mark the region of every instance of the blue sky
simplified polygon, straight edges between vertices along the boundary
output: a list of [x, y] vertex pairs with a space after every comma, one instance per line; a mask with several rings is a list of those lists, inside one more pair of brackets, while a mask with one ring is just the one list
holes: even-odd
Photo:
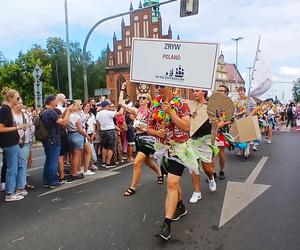
[[[300, 38], [299, 26], [300, 22], [300, 0], [212, 0], [200, 1], [200, 7], [198, 16], [179, 18], [179, 1], [161, 7], [163, 22], [163, 32], [167, 33], [168, 25], [171, 23], [175, 39], [178, 33], [182, 40], [195, 41], [216, 41], [220, 43], [220, 47], [224, 54], [226, 63], [235, 63], [235, 43], [230, 39], [241, 36], [245, 38], [239, 42], [239, 70], [247, 82], [248, 76], [247, 66], [252, 66], [259, 35], [261, 35], [261, 50], [271, 69], [273, 82], [290, 82], [300, 77], [300, 48], [299, 44]], [[0, 13], [0, 50], [7, 59], [15, 60], [20, 50], [25, 52], [35, 43], [45, 46], [46, 39], [50, 36], [57, 36], [65, 39], [64, 8], [64, 0], [12, 0], [8, 1], [2, 1]], [[70, 40], [80, 42], [82, 46], [86, 35], [97, 21], [108, 16], [128, 11], [131, 0], [68, 0], [70, 32]], [[106, 43], [112, 44], [113, 31], [120, 39], [120, 26], [121, 18], [101, 24], [91, 36], [88, 47], [94, 57], [97, 58], [101, 50], [106, 47]], [[276, 94], [280, 98], [284, 94], [286, 101], [291, 98], [291, 83], [274, 83], [273, 88], [266, 94], [266, 98]], [[132, 0], [133, 6], [137, 8], [140, 0]]]

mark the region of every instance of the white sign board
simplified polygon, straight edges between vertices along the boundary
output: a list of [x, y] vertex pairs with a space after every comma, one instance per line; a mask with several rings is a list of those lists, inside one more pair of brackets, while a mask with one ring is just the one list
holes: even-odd
[[215, 75], [217, 64], [218, 49], [219, 47], [218, 43], [187, 42], [175, 40], [149, 39], [141, 38], [133, 38], [132, 47], [131, 69], [130, 76], [130, 81], [142, 83], [162, 85], [173, 86], [185, 88], [194, 88], [210, 90], [214, 89]]

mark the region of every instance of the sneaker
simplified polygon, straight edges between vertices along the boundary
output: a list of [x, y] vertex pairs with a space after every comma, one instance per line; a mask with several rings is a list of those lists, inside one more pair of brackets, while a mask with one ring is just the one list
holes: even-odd
[[219, 174], [219, 179], [221, 180], [225, 179], [225, 175], [224, 171], [220, 171]]
[[197, 203], [202, 197], [201, 192], [193, 192], [193, 193], [189, 201], [191, 203]]
[[211, 180], [209, 180], [209, 185], [208, 183], [210, 191], [212, 192], [216, 191], [216, 183], [214, 178], [213, 176]]
[[67, 177], [67, 182], [70, 183], [77, 180], [82, 179], [85, 177], [83, 175], [79, 175], [73, 176], [71, 175]]
[[270, 144], [271, 144], [271, 140], [268, 140], [267, 143]]
[[79, 170], [81, 171], [77, 171], [77, 175], [82, 175], [84, 172], [84, 170]]
[[257, 145], [254, 144], [252, 147], [253, 151], [258, 151]]
[[4, 192], [6, 188], [5, 183], [6, 182], [0, 184], [0, 192]]
[[86, 176], [91, 176], [96, 174], [90, 170], [85, 171], [87, 172], [83, 172], [83, 175]]
[[158, 234], [157, 235], [163, 239], [167, 241], [168, 240], [171, 238], [170, 230], [170, 226], [164, 222], [164, 223], [160, 225], [160, 230]]
[[109, 163], [108, 165], [107, 163], [105, 167], [107, 168], [111, 168], [116, 167], [116, 165], [112, 163]]
[[98, 167], [96, 165], [92, 165], [91, 168], [92, 171], [94, 171], [98, 170]]
[[102, 163], [101, 166], [102, 167], [106, 167], [106, 163]]
[[6, 201], [8, 202], [13, 201], [18, 201], [24, 199], [24, 196], [17, 194], [13, 194], [9, 195], [6, 195], [5, 200]]
[[218, 177], [216, 173], [216, 172], [213, 173], [214, 179], [217, 179]]
[[177, 206], [174, 214], [172, 220], [175, 221], [179, 220], [181, 217], [187, 214], [187, 211], [184, 205], [180, 205], [182, 206]]
[[28, 195], [28, 193], [26, 189], [21, 190], [16, 191], [15, 195], [16, 194], [19, 195], [24, 196]]
[[63, 178], [59, 178], [58, 181], [60, 184], [63, 184], [67, 182], [67, 180], [66, 176]]

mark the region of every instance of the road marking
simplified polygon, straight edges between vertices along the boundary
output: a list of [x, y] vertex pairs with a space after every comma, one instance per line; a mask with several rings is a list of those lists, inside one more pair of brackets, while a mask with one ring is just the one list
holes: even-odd
[[39, 195], [37, 196], [40, 197], [57, 192], [71, 188], [78, 186], [95, 181], [101, 179], [121, 173], [119, 172], [114, 171], [120, 169], [121, 169], [130, 165], [132, 165], [132, 163], [127, 163], [125, 164], [115, 168], [109, 169], [110, 170], [96, 172], [96, 174], [92, 176], [89, 176], [71, 183], [66, 183], [62, 185], [61, 186], [46, 192]]
[[222, 210], [219, 223], [219, 228], [220, 228], [231, 219], [246, 207], [252, 202], [269, 188], [271, 187], [270, 185], [254, 184], [255, 180], [269, 158], [264, 155], [245, 182], [246, 183], [238, 182], [234, 182], [228, 181], [227, 184]]

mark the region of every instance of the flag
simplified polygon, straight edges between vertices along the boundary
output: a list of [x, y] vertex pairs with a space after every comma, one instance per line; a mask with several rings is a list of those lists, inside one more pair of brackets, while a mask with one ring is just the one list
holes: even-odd
[[258, 97], [262, 95], [268, 91], [271, 87], [273, 83], [272, 82], [270, 78], [271, 78], [271, 72], [269, 66], [264, 60], [262, 54], [260, 50], [259, 49], [257, 54], [254, 71], [252, 75], [253, 75], [252, 81], [251, 83], [250, 96], [254, 97], [252, 96]]

